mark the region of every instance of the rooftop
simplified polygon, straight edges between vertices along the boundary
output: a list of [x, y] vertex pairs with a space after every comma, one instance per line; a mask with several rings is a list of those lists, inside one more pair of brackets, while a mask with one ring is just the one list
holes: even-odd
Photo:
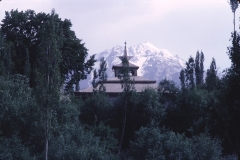
[[[134, 80], [134, 85], [136, 92], [141, 92], [146, 88], [150, 87], [153, 88], [157, 88], [157, 85], [155, 80], [151, 80], [138, 76], [132, 76], [131, 79]], [[104, 83], [104, 85], [106, 88], [106, 93], [119, 93], [123, 91], [120, 79], [119, 79], [116, 77], [109, 79]], [[93, 91], [93, 87], [91, 87], [75, 92], [76, 93], [87, 93], [85, 92], [92, 93]]]
[[[121, 81], [118, 77], [119, 74], [121, 74], [121, 69], [123, 68], [123, 64], [121, 62], [120, 64], [114, 65], [111, 67], [113, 68], [115, 73], [115, 77], [112, 78], [107, 80], [108, 81], [104, 82], [104, 85], [106, 89], [105, 93], [106, 93], [109, 95], [115, 96], [119, 95], [119, 93], [123, 92]], [[157, 87], [156, 80], [150, 80], [143, 77], [137, 76], [137, 69], [139, 68], [138, 66], [131, 63], [129, 63], [129, 68], [132, 70], [131, 73], [130, 79], [134, 81], [134, 88], [136, 91], [137, 92], [141, 92], [145, 89], [148, 88], [152, 88], [157, 89]], [[84, 89], [75, 92], [75, 95], [80, 95], [84, 96], [91, 95], [93, 92], [93, 87], [89, 87], [89, 88]], [[131, 59], [133, 57], [131, 56], [127, 56], [126, 43], [125, 41], [125, 48], [123, 56], [118, 57], [123, 61], [123, 58], [127, 58], [127, 60]]]
[[[136, 65], [129, 62], [129, 67], [132, 68], [138, 68], [140, 67]], [[121, 68], [123, 67], [123, 64], [121, 63], [119, 64], [113, 65], [112, 68], [118, 67]]]

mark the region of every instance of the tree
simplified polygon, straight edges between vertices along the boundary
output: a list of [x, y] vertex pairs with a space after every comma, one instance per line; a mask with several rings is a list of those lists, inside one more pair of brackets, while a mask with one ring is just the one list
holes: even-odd
[[[21, 74], [29, 78], [30, 85], [34, 90], [34, 95], [41, 110], [44, 128], [45, 150], [45, 159], [48, 159], [48, 150], [49, 146], [48, 144], [55, 121], [53, 116], [56, 112], [56, 109], [59, 105], [59, 98], [60, 88], [66, 81], [66, 88], [70, 91], [74, 83], [77, 91], [79, 86], [79, 81], [86, 78], [86, 74], [90, 74], [95, 61], [93, 55], [89, 60], [85, 62], [87, 55], [87, 50], [78, 38], [76, 38], [75, 34], [70, 28], [72, 24], [68, 19], [63, 21], [58, 17], [53, 8], [51, 14], [40, 13], [36, 14], [33, 10], [28, 10], [25, 12], [18, 12], [16, 9], [6, 13], [5, 19], [2, 20], [1, 29], [6, 44], [13, 44], [9, 47], [13, 50], [4, 54], [8, 53], [5, 59], [10, 61], [12, 65], [9, 68], [11, 74]], [[9, 65], [3, 61], [5, 66]]]
[[197, 50], [195, 61], [195, 74], [196, 82], [196, 86], [201, 87], [203, 84], [203, 75], [204, 71], [202, 70], [204, 70], [203, 65], [204, 60], [204, 56], [202, 52], [200, 54]]
[[34, 87], [35, 91], [35, 95], [38, 101], [39, 106], [43, 109], [44, 128], [45, 148], [45, 159], [48, 160], [48, 147], [49, 139], [51, 132], [51, 128], [53, 120], [53, 115], [55, 111], [58, 106], [60, 97], [59, 96], [61, 82], [59, 65], [61, 61], [60, 56], [61, 58], [61, 53], [59, 49], [62, 42], [61, 36], [62, 28], [61, 28], [54, 10], [53, 9], [49, 20], [42, 24], [41, 29], [39, 29], [39, 43], [36, 49], [36, 55], [35, 55], [37, 59], [35, 65], [34, 75], [35, 79], [36, 87]]
[[238, 135], [240, 134], [239, 124], [235, 122], [239, 122], [240, 120], [239, 116], [240, 112], [240, 107], [239, 109], [240, 103], [239, 99], [240, 95], [240, 42], [240, 38], [239, 33], [235, 32], [232, 35], [231, 42], [232, 40], [232, 45], [228, 47], [228, 54], [231, 61], [231, 66], [221, 80], [221, 94], [219, 100], [220, 100], [222, 109], [221, 110], [221, 117], [224, 117], [224, 124], [221, 129], [225, 132], [223, 136], [222, 134], [224, 147], [227, 152], [230, 152], [235, 151], [238, 155], [239, 157], [240, 153], [240, 139]]
[[188, 59], [188, 62], [186, 62], [186, 66], [185, 73], [187, 84], [187, 88], [192, 89], [195, 87], [194, 72], [195, 65], [194, 60], [190, 55], [189, 61]]
[[168, 131], [155, 127], [148, 126], [150, 127], [143, 127], [138, 131], [136, 133], [136, 140], [131, 143], [130, 149], [128, 153], [128, 157], [125, 159], [189, 159], [191, 160], [198, 159], [202, 160], [207, 159], [217, 160], [221, 159], [221, 147], [218, 140], [212, 139], [205, 134], [200, 134], [202, 135], [191, 137], [193, 138], [188, 138], [183, 134], [179, 134], [169, 131]]
[[0, 116], [0, 139], [1, 143], [0, 148], [0, 155], [1, 159], [27, 159], [28, 156], [30, 160], [34, 158], [29, 155], [33, 155], [37, 156], [42, 153], [41, 148], [45, 146], [42, 143], [42, 136], [41, 132], [43, 128], [42, 125], [40, 108], [36, 104], [36, 100], [33, 95], [33, 90], [29, 87], [28, 83], [28, 79], [23, 76], [19, 75], [10, 75], [8, 76], [0, 76], [0, 107], [1, 111]]
[[[107, 68], [107, 64], [103, 56], [103, 58], [100, 59], [100, 67], [97, 74], [96, 68], [94, 71], [92, 84], [94, 90], [92, 91], [96, 92], [97, 90], [97, 88], [99, 92], [105, 92], [106, 90], [105, 85], [104, 87], [104, 83], [107, 79], [107, 75], [106, 72]], [[98, 85], [100, 85], [99, 88], [98, 87]]]
[[228, 47], [228, 54], [230, 59], [232, 63], [231, 65], [231, 69], [233, 72], [233, 74], [238, 75], [240, 74], [240, 53], [239, 55], [240, 51], [240, 37], [239, 33], [233, 33], [232, 36], [231, 41], [232, 39], [232, 46]]
[[172, 81], [170, 81], [165, 79], [161, 81], [160, 82], [158, 86], [158, 93], [160, 96], [160, 103], [164, 105], [166, 109], [171, 109], [169, 108], [175, 107], [175, 104], [174, 104], [177, 99], [177, 94], [180, 94], [180, 90], [176, 87], [174, 82]]
[[204, 55], [202, 51], [201, 50], [200, 57], [200, 84], [203, 84], [204, 82], [204, 62], [205, 58], [204, 60]]
[[0, 137], [1, 144], [0, 145], [0, 158], [3, 159], [21, 159], [28, 160], [35, 159], [35, 157], [31, 156], [30, 155], [29, 149], [21, 143], [21, 140], [17, 137], [13, 136], [15, 137], [8, 138], [4, 138]]
[[122, 131], [120, 138], [119, 144], [119, 148], [118, 150], [119, 154], [120, 154], [122, 147], [124, 137], [125, 133], [127, 118], [127, 108], [129, 101], [129, 97], [131, 97], [130, 95], [135, 92], [134, 84], [134, 80], [131, 80], [130, 76], [129, 72], [130, 74], [129, 68], [129, 64], [128, 60], [126, 56], [125, 55], [122, 59], [122, 65], [123, 65], [121, 74], [119, 74], [119, 78], [121, 81], [121, 83], [123, 91], [121, 98], [123, 99], [123, 120], [122, 127], [121, 131]]
[[229, 4], [230, 4], [231, 9], [233, 13], [234, 19], [233, 17], [234, 30], [233, 30], [235, 33], [235, 13], [238, 7], [238, 0], [230, 0]]
[[204, 80], [204, 63], [203, 65], [204, 61], [204, 55], [202, 51], [201, 52], [200, 54], [199, 51], [197, 51], [195, 59], [195, 72], [196, 86], [201, 87], [203, 85], [204, 81], [203, 78]]
[[122, 65], [123, 65], [122, 69], [121, 74], [118, 75], [118, 77], [121, 81], [122, 89], [123, 89], [123, 93], [129, 94], [129, 93], [135, 89], [134, 86], [134, 79], [133, 81], [130, 77], [129, 62], [127, 58], [127, 57], [124, 56], [122, 60]]
[[[161, 97], [157, 91], [153, 88], [145, 88], [141, 93], [139, 97], [139, 100], [136, 106], [136, 108], [135, 110], [139, 112], [140, 114], [138, 119], [143, 119], [144, 121], [141, 125], [136, 128], [138, 129], [143, 126], [146, 126], [151, 124], [159, 127], [162, 121], [165, 117], [165, 113], [166, 114], [164, 106], [162, 104], [164, 103], [160, 103], [160, 99]], [[138, 111], [139, 109], [143, 111], [141, 112]], [[171, 92], [171, 90], [166, 91], [169, 92]], [[173, 87], [172, 85], [171, 87]]]
[[[84, 102], [78, 98], [74, 98], [70, 99], [66, 97], [61, 100], [58, 108], [56, 108], [56, 112], [55, 116], [56, 122], [51, 139], [51, 143], [49, 143], [49, 159], [116, 159], [118, 158], [113, 156], [117, 148], [117, 140], [113, 137], [115, 130], [104, 124], [101, 120], [106, 121], [105, 119], [101, 119], [102, 117], [96, 120], [93, 119], [96, 114], [101, 115], [97, 112], [101, 109], [95, 110], [94, 106], [91, 112], [83, 112], [82, 107], [92, 108], [91, 104], [98, 103], [96, 102], [97, 98], [91, 98], [92, 101]], [[89, 124], [85, 118], [84, 122], [82, 115], [90, 119], [89, 117], [93, 117]], [[101, 114], [103, 114], [107, 117], [108, 114], [106, 112]], [[104, 102], [100, 104], [100, 105], [104, 105]], [[106, 104], [110, 101], [105, 101]], [[79, 122], [79, 115], [81, 120]]]
[[0, 30], [0, 60], [1, 58], [0, 67], [0, 75], [10, 75], [11, 73], [12, 64], [11, 59], [11, 47], [12, 45], [5, 42], [4, 36], [3, 35], [1, 29]]
[[185, 72], [183, 68], [180, 73], [180, 77], [179, 77], [181, 84], [181, 89], [183, 92], [186, 88], [186, 83]]
[[54, 24], [58, 25], [58, 29], [57, 33], [62, 42], [57, 45], [59, 52], [60, 57], [60, 62], [58, 66], [60, 70], [60, 74], [62, 83], [66, 81], [66, 89], [71, 90], [74, 84], [76, 86], [75, 90], [79, 90], [79, 80], [86, 79], [86, 75], [92, 71], [95, 60], [94, 61], [94, 56], [91, 56], [89, 60], [86, 61], [87, 54], [87, 50], [83, 43], [81, 43], [81, 40], [77, 38], [75, 34], [70, 28], [72, 25], [69, 19], [61, 20], [56, 13], [53, 17], [51, 14], [40, 13], [36, 14], [33, 10], [28, 10], [24, 12], [23, 11], [19, 12], [18, 10], [14, 10], [5, 13], [5, 17], [2, 21], [1, 28], [5, 40], [7, 44], [12, 44], [10, 55], [12, 65], [11, 72], [13, 74], [20, 74], [25, 75], [29, 78], [30, 82], [30, 86], [34, 88], [36, 84], [35, 69], [38, 58], [36, 53], [39, 48], [39, 46], [42, 42], [41, 40], [43, 31], [48, 23], [54, 18]]
[[207, 70], [206, 81], [205, 79], [206, 83], [205, 81], [206, 88], [208, 91], [212, 91], [212, 90], [216, 89], [218, 82], [217, 72], [215, 59], [213, 58], [209, 69]]
[[196, 82], [196, 86], [199, 86], [201, 83], [200, 66], [200, 55], [198, 51], [197, 50], [195, 61], [195, 72]]

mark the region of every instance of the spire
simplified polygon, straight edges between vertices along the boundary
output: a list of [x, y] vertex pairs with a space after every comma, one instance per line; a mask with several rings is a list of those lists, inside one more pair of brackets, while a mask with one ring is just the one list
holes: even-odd
[[125, 40], [125, 44], [124, 55], [122, 56], [127, 57], [127, 51], [126, 46], [126, 42]]
[[122, 61], [124, 57], [125, 58], [126, 56], [127, 60], [129, 60], [134, 56], [129, 56], [127, 55], [127, 51], [126, 44], [127, 44], [125, 40], [125, 45], [124, 52], [123, 56], [119, 56], [119, 57]]

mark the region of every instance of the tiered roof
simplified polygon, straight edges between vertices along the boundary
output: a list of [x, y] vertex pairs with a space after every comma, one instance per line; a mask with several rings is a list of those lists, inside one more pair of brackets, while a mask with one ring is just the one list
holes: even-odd
[[[113, 65], [112, 69], [113, 68], [115, 72], [115, 77], [107, 80], [108, 81], [104, 82], [104, 86], [106, 87], [106, 94], [113, 95], [117, 95], [123, 91], [122, 84], [121, 86], [121, 81], [118, 77], [116, 73], [123, 67], [123, 63], [119, 63], [121, 64]], [[136, 92], [141, 92], [146, 88], [150, 87], [153, 88], [157, 88], [156, 80], [150, 80], [140, 76], [134, 76], [134, 75], [130, 77], [133, 81], [134, 79], [134, 85]], [[90, 95], [93, 91], [93, 87], [91, 87], [75, 92], [75, 95]], [[119, 56], [119, 57], [122, 61], [124, 57], [127, 57], [128, 61], [129, 60], [134, 56], [129, 56], [127, 55], [126, 42], [125, 43], [125, 47], [123, 56]], [[134, 69], [137, 73], [137, 69], [140, 67], [129, 62], [129, 67], [130, 69]]]

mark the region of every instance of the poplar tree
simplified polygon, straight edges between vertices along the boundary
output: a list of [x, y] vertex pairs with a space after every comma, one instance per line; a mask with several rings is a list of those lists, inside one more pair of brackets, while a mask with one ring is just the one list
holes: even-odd
[[216, 89], [217, 85], [217, 80], [218, 80], [216, 67], [216, 63], [214, 58], [213, 58], [209, 69], [207, 71], [206, 79], [205, 86], [206, 84], [206, 89], [209, 91], [211, 91], [215, 89]]
[[231, 70], [232, 70], [234, 74], [239, 75], [240, 75], [240, 37], [239, 33], [233, 33], [232, 36], [232, 46], [228, 47], [228, 54], [230, 59], [232, 63], [231, 66]]
[[196, 86], [200, 86], [201, 84], [201, 80], [200, 65], [200, 56], [199, 51], [197, 51], [195, 59], [195, 74], [196, 82]]
[[239, 136], [240, 132], [239, 123], [235, 123], [240, 121], [239, 114], [240, 116], [240, 103], [239, 99], [240, 95], [240, 37], [239, 33], [235, 32], [233, 33], [232, 34], [232, 44], [228, 49], [228, 54], [231, 61], [231, 66], [229, 70], [228, 68], [227, 74], [221, 79], [224, 83], [222, 97], [223, 97], [221, 100], [223, 105], [227, 111], [227, 113], [223, 112], [225, 119], [229, 119], [225, 123], [225, 128], [223, 128], [227, 131], [225, 139], [225, 142], [227, 142], [228, 149], [236, 151], [237, 154], [240, 155], [240, 140]]
[[197, 51], [195, 59], [195, 72], [196, 86], [202, 87], [201, 86], [203, 85], [204, 81], [204, 55], [202, 51], [201, 52], [200, 54], [199, 51]]
[[203, 52], [201, 50], [200, 57], [200, 84], [203, 84], [204, 82], [204, 60], [205, 60]]
[[238, 0], [230, 0], [229, 4], [230, 4], [231, 9], [233, 13], [233, 18], [234, 30], [233, 30], [235, 33], [235, 13], [238, 7]]
[[195, 86], [194, 74], [194, 70], [195, 66], [194, 59], [190, 56], [189, 60], [188, 61], [187, 63], [186, 61], [186, 67], [185, 72], [187, 84], [187, 88], [189, 89], [193, 89]]
[[[103, 56], [100, 60], [100, 68], [99, 68], [97, 73], [96, 69], [94, 69], [93, 76], [92, 87], [93, 85], [93, 90], [95, 93], [98, 89], [99, 92], [104, 92], [106, 91], [106, 87], [104, 86], [104, 82], [106, 82], [107, 78], [107, 74], [106, 72], [107, 68], [107, 64], [105, 60], [104, 61], [104, 57]], [[99, 89], [98, 87], [99, 85]]]
[[119, 148], [118, 150], [119, 154], [120, 154], [122, 146], [125, 133], [126, 128], [127, 116], [127, 109], [129, 101], [130, 96], [133, 91], [135, 91], [134, 82], [134, 80], [131, 80], [130, 76], [129, 63], [129, 62], [126, 56], [124, 56], [122, 60], [122, 66], [123, 64], [121, 75], [120, 73], [118, 77], [121, 81], [122, 88], [123, 90], [122, 97], [121, 97], [123, 100], [123, 120], [122, 127], [121, 131], [122, 131], [120, 135]]
[[183, 68], [180, 73], [180, 77], [179, 77], [181, 85], [181, 88], [183, 92], [186, 88], [186, 84], [185, 71]]
[[59, 65], [61, 61], [61, 53], [58, 47], [62, 44], [61, 33], [62, 33], [61, 24], [57, 20], [58, 16], [53, 9], [50, 18], [50, 19], [41, 25], [41, 29], [39, 31], [39, 44], [37, 48], [36, 55], [37, 60], [35, 65], [35, 81], [36, 85], [35, 90], [36, 97], [39, 105], [42, 109], [43, 113], [42, 112], [44, 123], [44, 128], [45, 150], [45, 160], [49, 159], [48, 158], [48, 149], [51, 132], [51, 128], [53, 128], [54, 116], [57, 107], [59, 103], [59, 96], [61, 81]]

